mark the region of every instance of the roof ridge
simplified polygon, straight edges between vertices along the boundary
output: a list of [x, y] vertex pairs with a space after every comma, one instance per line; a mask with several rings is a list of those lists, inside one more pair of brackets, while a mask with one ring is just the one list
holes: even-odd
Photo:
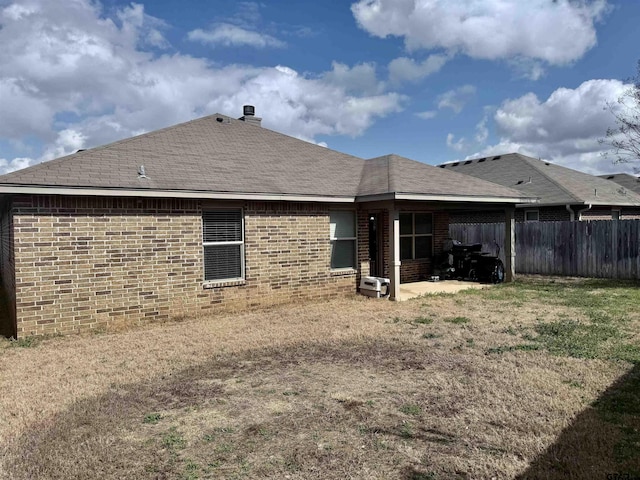
[[[535, 159], [535, 158], [523, 155], [517, 152], [512, 153], [520, 157], [543, 176], [579, 203], [585, 203], [584, 201], [577, 197], [574, 193], [569, 190], [563, 185], [558, 182], [541, 169], [539, 165], [534, 163], [535, 162], [543, 162], [541, 159]], [[548, 163], [551, 165], [557, 166], [562, 168], [566, 168], [545, 161], [544, 163]], [[529, 160], [535, 161], [533, 163]]]

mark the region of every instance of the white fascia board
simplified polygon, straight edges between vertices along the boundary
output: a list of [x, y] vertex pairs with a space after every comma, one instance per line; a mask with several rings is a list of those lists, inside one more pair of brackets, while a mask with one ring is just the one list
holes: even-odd
[[[618, 202], [614, 203], [608, 202], [599, 202], [585, 201], [579, 202], [563, 202], [545, 203], [541, 203], [537, 206], [542, 207], [564, 206], [568, 204], [571, 205], [598, 206], [605, 206], [614, 208], [621, 207], [639, 207], [640, 204], [635, 202], [625, 203]], [[521, 207], [528, 206], [530, 205], [520, 204], [515, 207]]]
[[0, 194], [22, 194], [55, 195], [102, 196], [136, 197], [171, 198], [206, 199], [233, 200], [278, 201], [318, 202], [327, 203], [355, 203], [355, 197], [342, 197], [287, 194], [239, 193], [193, 191], [173, 190], [139, 190], [133, 189], [70, 187], [27, 186], [13, 185], [0, 185]]
[[502, 203], [525, 204], [534, 204], [538, 203], [537, 198], [517, 197], [476, 196], [454, 195], [435, 195], [413, 194], [396, 194], [394, 199], [401, 200], [430, 201], [461, 202], [484, 203]]

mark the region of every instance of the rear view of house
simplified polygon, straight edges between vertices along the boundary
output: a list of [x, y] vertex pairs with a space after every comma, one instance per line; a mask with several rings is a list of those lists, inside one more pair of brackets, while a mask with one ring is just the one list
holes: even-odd
[[364, 160], [264, 129], [250, 107], [239, 120], [217, 114], [60, 158], [0, 177], [2, 288], [7, 306], [2, 322], [5, 334], [15, 336], [67, 332], [263, 305], [356, 292], [359, 276], [373, 274], [391, 278], [391, 298], [399, 298], [399, 284], [427, 277], [448, 233], [450, 212], [475, 206], [497, 210], [513, 219], [513, 205], [534, 201], [529, 196], [502, 186], [393, 155]]

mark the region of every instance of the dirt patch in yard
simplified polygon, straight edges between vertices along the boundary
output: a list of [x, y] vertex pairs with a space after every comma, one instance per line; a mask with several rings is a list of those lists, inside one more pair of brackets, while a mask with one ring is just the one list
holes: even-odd
[[[630, 303], [638, 301], [635, 285], [595, 286], [584, 281], [555, 283], [534, 279], [527, 282], [464, 294], [431, 296], [401, 303], [355, 298], [131, 330], [123, 333], [47, 339], [21, 348], [4, 343], [0, 351], [2, 390], [0, 436], [2, 462], [0, 474], [8, 478], [402, 478], [409, 479], [486, 478], [603, 478], [609, 473], [640, 470], [640, 460], [634, 447], [640, 427], [638, 363], [634, 346], [640, 323]], [[584, 306], [576, 305], [579, 290], [600, 299], [602, 287], [615, 295], [618, 305], [585, 297]], [[564, 345], [567, 336], [581, 348]], [[621, 298], [628, 303], [628, 315], [620, 306]]]

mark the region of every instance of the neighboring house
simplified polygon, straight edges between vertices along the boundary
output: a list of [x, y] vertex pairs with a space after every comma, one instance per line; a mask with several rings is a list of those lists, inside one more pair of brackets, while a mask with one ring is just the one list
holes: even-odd
[[[391, 278], [391, 298], [399, 299], [399, 283], [420, 280], [430, 275], [433, 255], [440, 252], [448, 231], [450, 211], [479, 204], [513, 218], [513, 205], [535, 200], [515, 190], [393, 155], [363, 160], [262, 128], [250, 108], [240, 120], [217, 114], [60, 158], [0, 177], [2, 286], [9, 312], [3, 326], [11, 336], [58, 333], [188, 315], [205, 314], [224, 309], [276, 304], [303, 298], [325, 298], [357, 290], [359, 276], [372, 274]], [[513, 270], [507, 260], [507, 275]]]
[[[461, 173], [492, 182], [517, 190], [524, 196], [538, 197], [539, 201], [535, 206], [528, 204], [518, 205], [516, 212], [516, 221], [561, 221], [615, 219], [640, 219], [640, 194], [628, 189], [623, 188], [608, 180], [517, 153], [513, 153], [443, 164], [438, 166], [446, 171]], [[451, 215], [451, 223], [490, 223], [503, 221], [501, 212], [483, 208], [482, 210], [472, 209], [466, 212], [457, 212]]]
[[640, 178], [636, 176], [622, 173], [623, 174], [614, 174], [600, 175], [600, 177], [614, 182], [626, 189], [634, 192], [640, 195]]

